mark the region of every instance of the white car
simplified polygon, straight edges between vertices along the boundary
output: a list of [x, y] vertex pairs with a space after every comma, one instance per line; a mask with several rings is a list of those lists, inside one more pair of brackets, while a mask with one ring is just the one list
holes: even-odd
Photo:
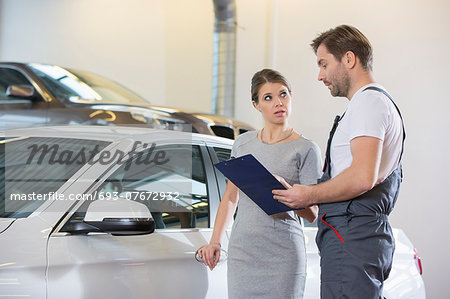
[[[195, 259], [195, 251], [210, 240], [217, 209], [227, 181], [212, 165], [229, 158], [233, 140], [205, 135], [127, 127], [69, 126], [10, 130], [2, 132], [0, 148], [0, 297], [69, 298], [227, 298], [226, 255], [222, 256], [222, 262], [212, 271]], [[425, 289], [421, 274], [421, 266], [412, 244], [401, 230], [395, 228], [396, 248], [392, 272], [385, 284], [384, 293], [385, 298], [425, 298]], [[307, 225], [304, 229], [307, 247], [308, 269], [305, 298], [319, 298], [320, 271], [318, 251], [314, 241], [317, 227]], [[223, 240], [222, 248], [226, 251], [228, 240]]]

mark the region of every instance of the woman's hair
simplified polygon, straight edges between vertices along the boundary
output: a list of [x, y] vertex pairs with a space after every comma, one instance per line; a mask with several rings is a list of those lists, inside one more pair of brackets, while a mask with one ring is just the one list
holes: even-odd
[[258, 103], [258, 94], [260, 89], [264, 84], [269, 82], [272, 83], [279, 83], [287, 87], [290, 94], [291, 92], [291, 86], [287, 80], [282, 74], [277, 71], [270, 69], [264, 69], [257, 72], [253, 75], [251, 82], [251, 97], [253, 102]]

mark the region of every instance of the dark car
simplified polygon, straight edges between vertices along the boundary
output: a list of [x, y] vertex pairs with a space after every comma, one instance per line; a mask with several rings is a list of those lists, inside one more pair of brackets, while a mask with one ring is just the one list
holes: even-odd
[[238, 135], [254, 128], [246, 124], [233, 119], [212, 114], [190, 112], [174, 108], [155, 106], [122, 85], [98, 75], [88, 72], [64, 68], [54, 65], [34, 63], [12, 63], [2, 62], [0, 66], [0, 127], [9, 127], [56, 124], [109, 125], [117, 125], [144, 126], [153, 128], [186, 131], [219, 136], [233, 139]]

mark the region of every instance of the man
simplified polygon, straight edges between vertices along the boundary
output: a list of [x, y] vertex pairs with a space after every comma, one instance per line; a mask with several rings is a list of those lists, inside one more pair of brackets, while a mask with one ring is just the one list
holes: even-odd
[[318, 233], [316, 239], [321, 258], [321, 298], [382, 298], [383, 281], [388, 277], [391, 268], [394, 249], [394, 240], [388, 218], [396, 201], [402, 176], [400, 160], [403, 152], [404, 132], [402, 119], [399, 110], [385, 89], [374, 81], [372, 73], [372, 48], [368, 40], [358, 29], [346, 25], [342, 25], [321, 34], [310, 44], [317, 56], [317, 62], [320, 69], [318, 79], [326, 85], [334, 97], [347, 97], [349, 101], [346, 111], [342, 117], [336, 117], [328, 142], [324, 172], [319, 184], [307, 186], [295, 185], [287, 190], [273, 190], [275, 199], [293, 208], [301, 208], [319, 204]]

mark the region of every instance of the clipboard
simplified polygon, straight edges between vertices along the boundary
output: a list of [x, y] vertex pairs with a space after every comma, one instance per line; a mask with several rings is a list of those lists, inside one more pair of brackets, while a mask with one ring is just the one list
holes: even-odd
[[283, 212], [294, 210], [294, 209], [273, 199], [272, 189], [287, 189], [254, 157], [251, 153], [243, 156], [232, 159], [215, 164], [215, 167], [231, 181], [263, 210], [266, 214], [271, 215]]

